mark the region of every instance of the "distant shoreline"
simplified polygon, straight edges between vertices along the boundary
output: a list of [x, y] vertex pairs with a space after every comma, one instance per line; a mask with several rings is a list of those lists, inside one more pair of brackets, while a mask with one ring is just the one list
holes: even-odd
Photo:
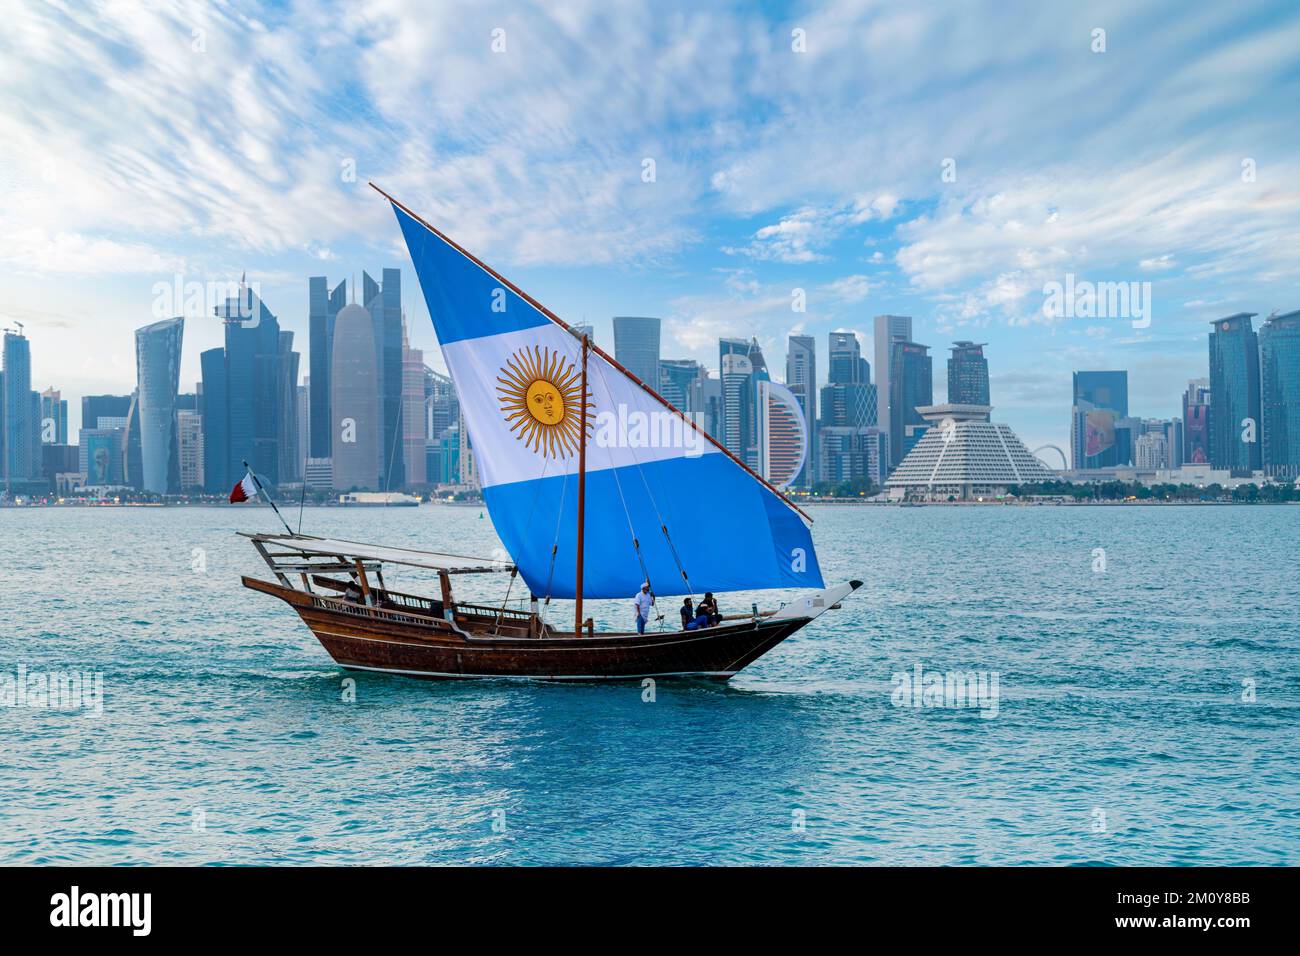
[[[1003, 507], [1108, 507], [1143, 506], [1233, 506], [1300, 505], [1300, 501], [1174, 500], [1141, 499], [1131, 500], [996, 501], [962, 501], [904, 502], [874, 501], [849, 498], [796, 499], [795, 504], [816, 506], [900, 508]], [[92, 509], [113, 508], [136, 509], [213, 508], [230, 507], [226, 502], [214, 500], [187, 502], [83, 502], [73, 501], [14, 504], [0, 503], [0, 509]], [[316, 509], [369, 510], [411, 509], [414, 505], [343, 505], [331, 503], [307, 503], [303, 507]], [[485, 508], [481, 500], [469, 501], [443, 501], [421, 502], [419, 507], [440, 506], [464, 508]]]

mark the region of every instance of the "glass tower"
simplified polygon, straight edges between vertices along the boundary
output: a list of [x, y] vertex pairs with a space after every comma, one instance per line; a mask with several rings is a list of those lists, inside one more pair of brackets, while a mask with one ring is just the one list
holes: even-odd
[[659, 372], [661, 323], [659, 318], [622, 316], [613, 318], [616, 360], [644, 383], [655, 389], [660, 379]]
[[179, 457], [176, 418], [184, 321], [179, 317], [156, 322], [135, 331], [138, 408], [143, 490], [159, 494], [177, 493], [180, 485]]
[[1125, 446], [1123, 421], [1128, 418], [1128, 393], [1127, 370], [1105, 370], [1101, 371], [1081, 371], [1073, 373], [1073, 397], [1071, 430], [1072, 464], [1076, 470], [1112, 467], [1128, 463], [1131, 454]]
[[1209, 340], [1210, 392], [1210, 460], [1214, 469], [1227, 469], [1235, 477], [1247, 476], [1261, 468], [1260, 427], [1260, 372], [1258, 338], [1250, 323], [1255, 313], [1240, 313], [1214, 321]]
[[891, 347], [890, 391], [889, 446], [895, 465], [902, 461], [924, 432], [928, 425], [916, 408], [933, 405], [933, 385], [932, 360], [928, 353], [928, 347], [914, 342], [895, 339]]
[[1262, 425], [1262, 461], [1264, 469], [1271, 477], [1292, 481], [1300, 477], [1300, 310], [1271, 316], [1259, 330]]
[[9, 482], [23, 482], [32, 480], [40, 475], [39, 414], [32, 415], [31, 361], [29, 340], [21, 333], [5, 332], [3, 342], [2, 368], [3, 374], [3, 390], [0, 394], [0, 430], [2, 434], [3, 455], [0, 466], [4, 478]]
[[335, 322], [338, 311], [346, 305], [347, 282], [342, 280], [331, 292], [328, 288], [327, 277], [309, 277], [309, 395], [310, 411], [308, 418], [310, 430], [309, 445], [311, 458], [329, 458], [332, 452], [331, 438], [332, 432], [330, 404], [331, 388], [332, 347]]
[[990, 405], [988, 365], [982, 350], [985, 344], [968, 341], [958, 341], [953, 344], [947, 366], [948, 380], [948, 404]]

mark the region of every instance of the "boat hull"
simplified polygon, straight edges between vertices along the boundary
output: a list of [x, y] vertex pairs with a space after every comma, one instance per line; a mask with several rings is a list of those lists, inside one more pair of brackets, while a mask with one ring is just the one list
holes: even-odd
[[481, 679], [504, 678], [564, 681], [636, 680], [646, 678], [702, 678], [726, 680], [808, 623], [808, 617], [748, 620], [695, 631], [647, 631], [645, 635], [625, 634], [501, 636], [458, 629], [436, 618], [351, 605], [247, 577], [245, 585], [281, 598], [291, 605], [331, 657], [345, 669], [375, 671], [429, 679]]

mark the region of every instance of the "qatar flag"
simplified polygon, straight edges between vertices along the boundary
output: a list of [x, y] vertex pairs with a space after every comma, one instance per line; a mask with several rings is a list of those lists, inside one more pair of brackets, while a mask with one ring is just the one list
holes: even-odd
[[250, 472], [232, 488], [229, 498], [230, 503], [236, 503], [248, 500], [257, 496], [257, 486]]

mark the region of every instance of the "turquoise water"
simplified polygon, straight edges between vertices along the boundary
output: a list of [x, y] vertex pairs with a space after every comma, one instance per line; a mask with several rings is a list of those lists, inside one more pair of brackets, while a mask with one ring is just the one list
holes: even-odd
[[[239, 574], [266, 574], [251, 548], [233, 531], [274, 529], [267, 511], [242, 508], [0, 510], [0, 675], [66, 669], [103, 672], [103, 715], [0, 706], [0, 863], [363, 864], [475, 863], [758, 864], [1265, 864], [1300, 863], [1300, 576], [1296, 569], [1300, 507], [814, 508], [816, 540], [828, 581], [860, 576], [868, 586], [725, 685], [662, 682], [648, 703], [640, 686], [488, 682], [432, 683], [358, 673], [355, 702], [344, 702], [343, 673], [283, 604], [240, 588]], [[428, 506], [396, 510], [308, 509], [307, 532], [488, 555], [498, 542], [478, 508]], [[894, 706], [894, 673], [983, 670], [998, 675], [997, 710]], [[627, 601], [597, 606], [596, 618], [626, 626]], [[395, 571], [389, 585], [421, 588], [419, 573]]]

